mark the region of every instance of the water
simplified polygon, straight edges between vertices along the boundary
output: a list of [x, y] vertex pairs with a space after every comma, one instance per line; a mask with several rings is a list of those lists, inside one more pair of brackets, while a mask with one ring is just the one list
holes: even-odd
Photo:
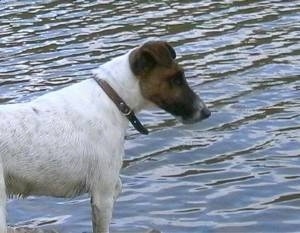
[[[189, 82], [214, 111], [211, 118], [197, 125], [183, 126], [164, 111], [144, 112], [139, 116], [151, 131], [149, 136], [140, 135], [130, 127], [128, 131], [124, 168], [122, 172], [123, 192], [116, 205], [112, 226], [112, 232], [139, 232], [149, 228], [156, 228], [166, 233], [235, 232], [300, 232], [300, 6], [300, 1], [271, 0], [259, 1], [246, 0], [206, 1], [105, 1], [24, 1], [0, 0], [0, 103], [9, 103], [25, 101], [47, 92], [90, 77], [91, 69], [149, 39], [160, 39], [169, 41], [176, 49], [179, 61], [186, 69]], [[25, 200], [10, 200], [8, 206], [8, 220], [10, 224], [25, 225], [41, 225], [47, 228], [54, 228], [63, 233], [76, 233], [91, 232], [89, 199], [85, 195], [72, 200], [43, 197], [31, 197]]]

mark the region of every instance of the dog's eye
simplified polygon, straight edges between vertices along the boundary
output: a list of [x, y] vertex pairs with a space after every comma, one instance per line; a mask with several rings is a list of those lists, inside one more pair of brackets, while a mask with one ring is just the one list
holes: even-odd
[[177, 85], [175, 86], [179, 86], [182, 85], [184, 80], [183, 79], [182, 77], [176, 77], [172, 79], [172, 84]]
[[171, 79], [171, 83], [174, 85], [178, 86], [183, 85], [185, 81], [184, 74], [183, 75], [180, 71], [180, 73], [176, 75], [176, 76]]

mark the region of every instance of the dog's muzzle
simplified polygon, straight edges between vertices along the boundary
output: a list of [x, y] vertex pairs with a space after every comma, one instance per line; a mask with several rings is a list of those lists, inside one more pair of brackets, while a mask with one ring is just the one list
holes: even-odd
[[194, 109], [193, 114], [192, 114], [189, 116], [177, 116], [176, 118], [181, 122], [184, 124], [191, 124], [196, 123], [203, 120], [208, 118], [211, 116], [211, 112], [202, 100], [198, 99], [194, 104]]
[[210, 117], [211, 116], [211, 112], [207, 107], [203, 107], [205, 108], [201, 109], [201, 119], [205, 119]]

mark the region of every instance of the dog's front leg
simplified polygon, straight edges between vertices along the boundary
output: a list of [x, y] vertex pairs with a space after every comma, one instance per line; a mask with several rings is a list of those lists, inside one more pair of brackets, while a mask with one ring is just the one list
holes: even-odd
[[121, 186], [120, 188], [121, 183], [119, 179], [117, 179], [116, 182], [110, 183], [110, 185], [104, 185], [105, 187], [102, 186], [92, 191], [91, 196], [92, 217], [93, 227], [93, 233], [109, 233], [109, 225], [111, 221], [113, 209], [114, 202], [116, 198], [117, 194], [116, 192], [120, 192]]
[[96, 196], [92, 196], [91, 199], [92, 215], [93, 233], [109, 233], [109, 226], [112, 216], [113, 205], [114, 201], [112, 195], [111, 197], [101, 198], [101, 200]]

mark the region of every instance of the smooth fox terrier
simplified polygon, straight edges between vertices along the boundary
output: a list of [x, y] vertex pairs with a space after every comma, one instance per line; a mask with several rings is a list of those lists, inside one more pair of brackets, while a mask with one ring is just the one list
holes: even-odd
[[91, 198], [93, 233], [108, 233], [113, 209], [114, 202], [121, 191], [121, 182], [119, 178], [124, 152], [124, 136], [130, 121], [139, 132], [147, 134], [146, 130], [136, 117], [134, 113], [139, 111], [148, 106], [153, 104], [170, 113], [184, 123], [193, 123], [209, 117], [210, 112], [203, 102], [192, 90], [188, 85], [183, 70], [175, 61], [176, 55], [174, 50], [168, 43], [160, 41], [152, 41], [144, 44], [100, 66], [94, 73], [94, 77], [41, 96], [30, 102], [24, 103], [1, 105], [0, 111], [0, 233], [7, 233], [5, 211], [6, 199], [7, 195], [16, 195], [25, 197], [29, 195], [44, 195], [56, 197], [72, 197], [85, 193], [89, 193]]

